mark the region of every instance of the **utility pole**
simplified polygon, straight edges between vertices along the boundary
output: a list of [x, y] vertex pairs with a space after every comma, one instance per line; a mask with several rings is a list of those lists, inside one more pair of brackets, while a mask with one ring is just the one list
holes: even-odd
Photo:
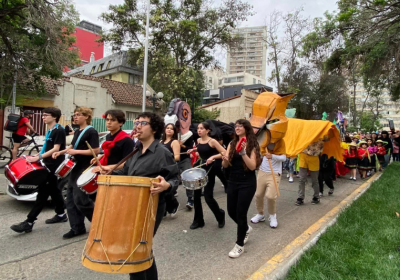
[[145, 52], [144, 65], [143, 84], [143, 95], [142, 112], [145, 112], [146, 108], [146, 93], [147, 79], [148, 59], [148, 47], [149, 27], [150, 7], [150, 0], [147, 0], [146, 21], [146, 27], [145, 46]]
[[12, 113], [15, 113], [16, 105], [15, 107], [16, 99], [16, 92], [17, 76], [17, 65], [15, 65], [14, 82], [13, 81], [12, 96]]

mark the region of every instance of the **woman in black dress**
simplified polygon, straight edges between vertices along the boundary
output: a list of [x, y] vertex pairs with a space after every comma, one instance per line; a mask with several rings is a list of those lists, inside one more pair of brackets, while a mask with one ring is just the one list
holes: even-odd
[[[165, 126], [161, 141], [160, 142], [173, 154], [175, 161], [179, 162], [180, 158], [180, 145], [177, 139], [178, 134], [177, 129], [174, 125], [170, 123]], [[168, 212], [172, 219], [176, 215], [179, 207], [179, 203], [174, 196], [178, 188], [171, 188], [165, 195], [166, 206], [166, 210], [165, 217]]]
[[[252, 229], [247, 222], [247, 213], [257, 188], [257, 183], [255, 171], [261, 164], [260, 148], [252, 127], [249, 121], [240, 118], [235, 125], [235, 134], [234, 138], [228, 146], [227, 152], [223, 159], [222, 167], [227, 168], [231, 162], [227, 191], [227, 207], [229, 215], [237, 225], [237, 240], [235, 246], [229, 253], [229, 257], [236, 258], [240, 256], [244, 251], [244, 245], [247, 241], [248, 235]], [[247, 142], [241, 144], [241, 151], [237, 152], [236, 147], [242, 137], [246, 137]]]
[[[214, 139], [209, 136], [211, 131], [210, 126], [206, 121], [198, 125], [197, 133], [200, 137], [197, 141], [197, 145], [195, 149], [199, 154], [200, 158], [208, 165], [202, 166], [208, 173], [208, 182], [204, 189], [204, 197], [207, 204], [215, 216], [217, 220], [219, 228], [225, 227], [225, 212], [219, 206], [213, 195], [216, 174], [221, 171], [221, 164], [214, 163], [214, 161], [221, 161], [222, 156], [221, 153], [225, 154], [226, 150]], [[196, 229], [205, 225], [201, 200], [201, 189], [194, 191], [194, 219], [190, 229]], [[194, 150], [188, 150], [189, 154]]]

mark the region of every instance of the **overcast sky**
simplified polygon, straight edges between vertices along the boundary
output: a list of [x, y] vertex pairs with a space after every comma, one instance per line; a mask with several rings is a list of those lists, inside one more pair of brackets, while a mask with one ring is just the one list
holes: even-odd
[[[249, 18], [247, 22], [243, 22], [240, 27], [260, 26], [265, 24], [265, 19], [268, 14], [274, 10], [278, 10], [284, 12], [289, 12], [303, 6], [304, 10], [304, 16], [312, 18], [318, 17], [322, 17], [325, 11], [335, 11], [337, 6], [337, 1], [333, 0], [281, 0], [277, 1], [267, 0], [247, 0], [254, 7], [255, 15]], [[123, 0], [97, 0], [94, 5], [94, 0], [74, 0], [76, 8], [80, 14], [80, 19], [89, 21], [97, 24], [106, 29], [110, 28], [106, 24], [99, 19], [99, 15], [103, 12], [107, 11], [110, 4], [118, 4], [123, 3]], [[225, 67], [225, 60], [226, 53], [223, 51], [218, 51], [215, 55], [218, 60], [220, 61], [221, 65]], [[267, 76], [269, 76], [269, 71], [267, 68]], [[109, 55], [110, 53], [105, 52], [105, 55]], [[214, 2], [219, 2], [218, 0]]]

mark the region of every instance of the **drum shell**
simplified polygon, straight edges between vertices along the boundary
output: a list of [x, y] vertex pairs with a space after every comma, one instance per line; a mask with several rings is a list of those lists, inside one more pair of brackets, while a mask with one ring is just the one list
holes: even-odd
[[76, 164], [73, 160], [69, 159], [65, 159], [60, 165], [55, 172], [55, 175], [59, 178], [65, 178], [72, 170], [75, 166]]
[[31, 163], [27, 162], [25, 157], [21, 157], [14, 160], [8, 165], [5, 168], [4, 172], [6, 177], [18, 194], [29, 194], [33, 192], [42, 184], [47, 180], [48, 172], [47, 168], [40, 162], [33, 162]]
[[[97, 179], [99, 175], [96, 173], [91, 173], [91, 170], [94, 168], [91, 168], [85, 172], [89, 172], [94, 175], [88, 180], [85, 182], [81, 182], [80, 183], [81, 179], [80, 177], [77, 182], [77, 186], [84, 192], [90, 195], [96, 193], [98, 188]], [[84, 174], [80, 175], [83, 176], [83, 175]]]
[[208, 176], [204, 176], [206, 177], [196, 180], [188, 181], [182, 180], [183, 187], [189, 190], [196, 190], [201, 189], [207, 185], [208, 181]]
[[[151, 267], [153, 260], [152, 252], [153, 234], [158, 204], [158, 195], [151, 195], [150, 190], [152, 178], [143, 177], [99, 175], [97, 180], [98, 188], [95, 207], [88, 239], [86, 243], [82, 258], [82, 264], [86, 267], [96, 271], [108, 273], [133, 273], [142, 271]], [[140, 243], [143, 230], [145, 230], [144, 238], [147, 242], [143, 244]], [[102, 245], [107, 253], [106, 257]], [[127, 260], [125, 264], [120, 268], [125, 260]], [[111, 267], [107, 258], [111, 261]], [[137, 246], [136, 251], [131, 255]], [[96, 240], [101, 240], [101, 244]]]

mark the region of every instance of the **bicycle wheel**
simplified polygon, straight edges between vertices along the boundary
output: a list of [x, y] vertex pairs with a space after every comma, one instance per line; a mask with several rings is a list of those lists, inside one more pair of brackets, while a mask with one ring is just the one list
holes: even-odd
[[29, 152], [29, 156], [30, 155], [38, 154], [41, 150], [43, 146], [44, 145], [38, 145], [34, 146]]
[[3, 168], [12, 161], [12, 154], [11, 150], [7, 147], [3, 146], [0, 146], [0, 168]]

